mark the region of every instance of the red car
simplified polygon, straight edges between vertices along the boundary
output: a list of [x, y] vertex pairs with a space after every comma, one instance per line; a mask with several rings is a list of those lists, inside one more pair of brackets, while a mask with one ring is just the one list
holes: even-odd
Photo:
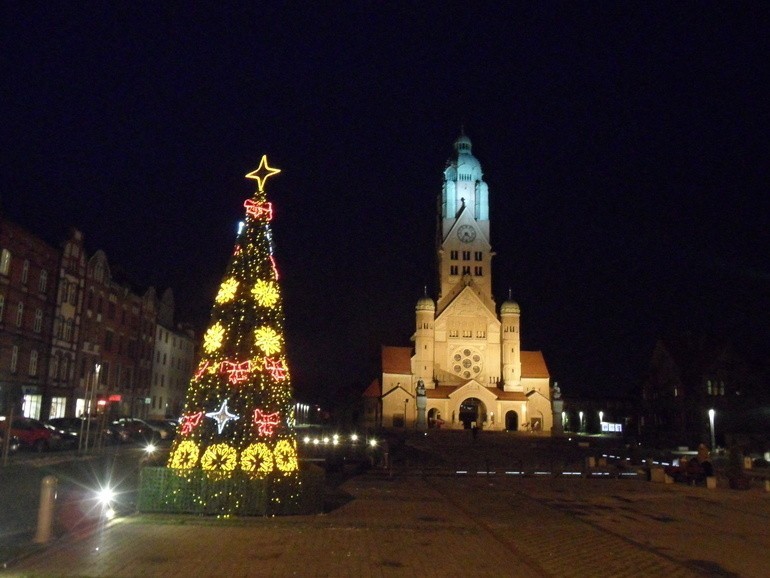
[[[60, 440], [58, 435], [39, 421], [31, 418], [18, 417], [14, 418], [11, 430], [11, 435], [17, 438], [21, 447], [31, 449], [38, 452], [46, 451], [52, 447], [58, 446]], [[4, 420], [0, 424], [0, 429], [6, 429], [7, 425]]]

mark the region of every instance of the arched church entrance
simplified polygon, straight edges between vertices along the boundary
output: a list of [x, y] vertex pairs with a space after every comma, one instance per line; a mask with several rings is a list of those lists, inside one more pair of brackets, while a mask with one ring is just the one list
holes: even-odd
[[518, 431], [518, 415], [514, 410], [509, 410], [505, 415], [505, 429], [508, 431]]
[[473, 423], [474, 421], [479, 428], [486, 422], [487, 416], [486, 408], [483, 402], [476, 398], [468, 398], [462, 402], [460, 406], [459, 419], [464, 429], [470, 429]]
[[440, 428], [444, 423], [441, 417], [439, 410], [435, 408], [433, 408], [428, 411], [428, 428]]

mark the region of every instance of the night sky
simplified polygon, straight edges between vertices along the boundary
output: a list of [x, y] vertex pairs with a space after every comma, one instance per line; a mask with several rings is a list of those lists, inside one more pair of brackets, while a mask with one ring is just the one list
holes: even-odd
[[255, 182], [243, 178], [265, 154], [282, 173], [268, 181], [267, 192], [275, 207], [273, 231], [285, 302], [289, 363], [299, 399], [329, 401], [339, 389], [365, 386], [376, 376], [380, 344], [410, 345], [415, 305], [425, 286], [435, 299], [435, 215], [443, 168], [463, 126], [490, 187], [495, 298], [499, 305], [510, 293], [521, 304], [523, 349], [542, 349], [552, 374], [567, 396], [625, 393], [637, 386], [656, 337], [671, 331], [705, 331], [734, 339], [750, 355], [766, 359], [770, 322], [769, 193], [770, 174], [770, 2], [534, 2], [518, 4], [474, 2], [62, 2], [4, 1], [0, 61], [0, 204], [5, 215], [55, 244], [71, 224], [84, 232], [88, 252], [104, 249], [115, 273], [139, 287], [173, 288], [180, 321], [194, 321], [202, 330], [234, 243], [237, 223]]

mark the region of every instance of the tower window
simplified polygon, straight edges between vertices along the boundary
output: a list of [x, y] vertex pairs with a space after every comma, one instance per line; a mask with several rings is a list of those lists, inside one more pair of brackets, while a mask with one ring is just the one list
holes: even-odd
[[459, 252], [457, 250], [453, 250], [451, 251], [450, 252], [450, 259], [453, 260], [457, 260]]
[[454, 265], [453, 265], [451, 266], [450, 267], [450, 275], [457, 275], [458, 273], [458, 266]]
[[470, 260], [471, 256], [471, 252], [469, 251], [463, 251], [463, 260], [466, 261]]
[[480, 251], [476, 251], [474, 255], [476, 261], [482, 261], [483, 257], [483, 253]]
[[483, 267], [479, 266], [476, 266], [475, 269], [475, 273], [473, 273], [477, 276], [482, 276], [483, 274]]

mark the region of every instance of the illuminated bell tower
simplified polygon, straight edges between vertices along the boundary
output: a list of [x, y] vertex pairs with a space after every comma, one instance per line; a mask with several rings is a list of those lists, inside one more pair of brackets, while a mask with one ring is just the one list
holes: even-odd
[[488, 185], [483, 179], [483, 174], [479, 161], [472, 155], [470, 139], [463, 134], [454, 143], [455, 155], [449, 160], [445, 169], [439, 211], [440, 221], [437, 240], [440, 289], [437, 307], [438, 315], [465, 286], [471, 286], [494, 315], [495, 309], [492, 293], [491, 261], [494, 254], [491, 249], [490, 240], [489, 199]]

